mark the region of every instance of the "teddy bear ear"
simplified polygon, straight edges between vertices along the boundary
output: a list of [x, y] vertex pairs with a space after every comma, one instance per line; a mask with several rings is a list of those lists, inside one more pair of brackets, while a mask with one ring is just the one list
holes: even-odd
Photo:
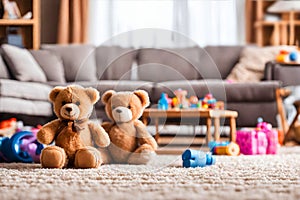
[[57, 96], [61, 91], [65, 89], [64, 87], [58, 86], [54, 88], [53, 88], [49, 94], [49, 98], [51, 102], [54, 102]]
[[102, 96], [101, 101], [104, 103], [102, 104], [107, 104], [112, 95], [116, 93], [114, 90], [109, 90], [105, 92]]
[[139, 98], [141, 102], [143, 107], [146, 107], [150, 105], [150, 103], [149, 96], [147, 92], [143, 90], [138, 90], [134, 91], [134, 94]]
[[93, 104], [97, 102], [100, 98], [99, 92], [95, 89], [90, 87], [88, 88], [86, 88], [85, 91], [87, 95], [88, 95], [90, 99]]

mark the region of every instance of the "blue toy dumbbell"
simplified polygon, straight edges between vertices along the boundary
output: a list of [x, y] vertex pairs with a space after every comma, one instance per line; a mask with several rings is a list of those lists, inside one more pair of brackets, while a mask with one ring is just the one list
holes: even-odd
[[22, 132], [15, 133], [11, 138], [5, 137], [1, 137], [0, 140], [0, 161], [11, 162], [19, 162], [30, 163], [34, 161], [37, 162], [42, 149], [43, 149], [43, 145], [37, 142], [36, 138], [33, 134], [32, 132], [26, 131], [20, 131]]
[[204, 167], [206, 166], [215, 164], [216, 160], [214, 156], [213, 157], [211, 153], [205, 153], [201, 151], [188, 149], [182, 154], [183, 166], [184, 167], [188, 168], [191, 167]]

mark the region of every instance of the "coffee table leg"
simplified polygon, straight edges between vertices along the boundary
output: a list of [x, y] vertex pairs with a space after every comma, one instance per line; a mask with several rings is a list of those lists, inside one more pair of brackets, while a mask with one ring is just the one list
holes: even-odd
[[230, 141], [235, 142], [236, 142], [236, 121], [235, 117], [230, 117]]
[[207, 146], [208, 144], [211, 140], [211, 123], [212, 121], [210, 117], [207, 117], [206, 124], [207, 129], [206, 142]]
[[155, 118], [155, 128], [156, 132], [155, 137], [155, 139], [158, 143], [159, 135], [159, 119], [157, 118]]
[[214, 135], [215, 141], [219, 141], [220, 139], [220, 118], [216, 117], [218, 118], [214, 118], [214, 127], [215, 131], [214, 129]]

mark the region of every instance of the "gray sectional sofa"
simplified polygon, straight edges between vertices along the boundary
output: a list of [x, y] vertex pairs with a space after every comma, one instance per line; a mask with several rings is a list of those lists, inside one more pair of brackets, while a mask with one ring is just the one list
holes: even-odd
[[[243, 46], [208, 46], [203, 49], [198, 47], [156, 49], [152, 48], [134, 49], [115, 46], [71, 45], [42, 45], [41, 50], [31, 51], [7, 45], [2, 45], [0, 64], [0, 120], [15, 117], [30, 125], [43, 124], [55, 117], [48, 99], [48, 92], [55, 86], [60, 85], [77, 84], [97, 88], [102, 95], [107, 89], [113, 89], [118, 91], [127, 90], [143, 89], [148, 92], [153, 106], [157, 104], [161, 93], [165, 92], [174, 97], [173, 91], [179, 88], [188, 90], [189, 95], [196, 95], [201, 98], [208, 93], [212, 93], [217, 99], [225, 102], [225, 108], [238, 111], [237, 127], [255, 126], [258, 117], [262, 117], [277, 127], [276, 117], [277, 113], [275, 90], [281, 86], [279, 81], [264, 81], [253, 83], [231, 83], [224, 80], [238, 61]], [[107, 119], [101, 102], [99, 101], [95, 107], [94, 117]]]

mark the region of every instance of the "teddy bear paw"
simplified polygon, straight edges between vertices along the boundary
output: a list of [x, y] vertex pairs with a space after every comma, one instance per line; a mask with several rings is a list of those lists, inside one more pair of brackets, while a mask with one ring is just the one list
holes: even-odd
[[75, 157], [75, 167], [78, 168], [95, 168], [99, 167], [102, 163], [101, 155], [97, 149], [90, 147], [86, 147], [88, 148], [81, 149], [76, 152]]
[[153, 151], [149, 150], [145, 149], [147, 150], [144, 150], [139, 153], [132, 153], [128, 160], [128, 163], [131, 164], [146, 164], [156, 156], [156, 153]]
[[44, 148], [41, 154], [41, 164], [43, 168], [63, 168], [67, 163], [67, 156], [64, 150], [64, 149], [61, 148], [57, 146], [51, 146]]

